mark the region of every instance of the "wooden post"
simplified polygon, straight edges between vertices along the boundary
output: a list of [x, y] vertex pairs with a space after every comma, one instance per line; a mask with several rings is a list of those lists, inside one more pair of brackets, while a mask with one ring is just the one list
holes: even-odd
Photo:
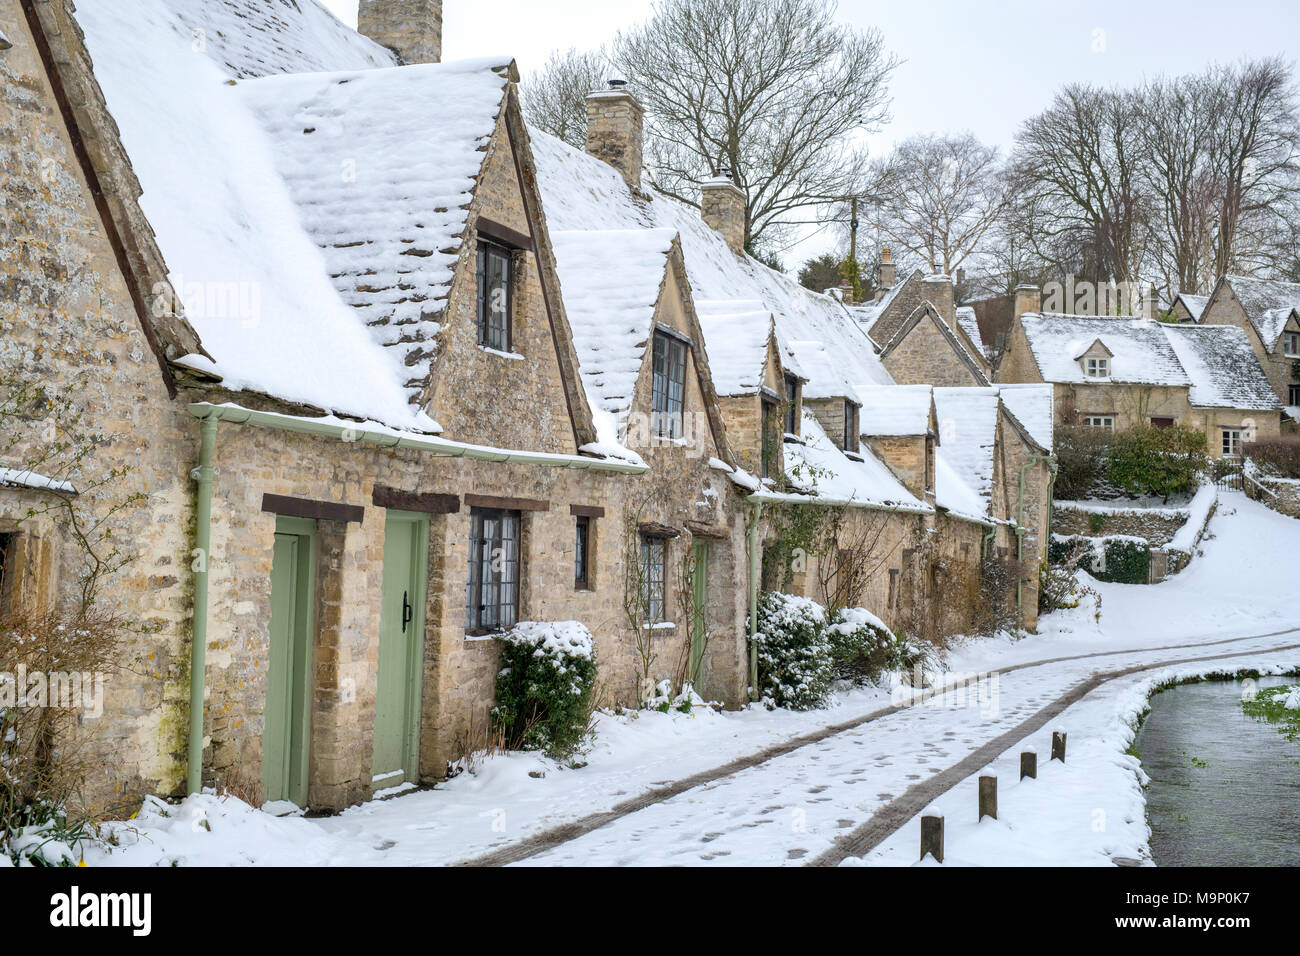
[[979, 815], [979, 820], [986, 816], [997, 819], [998, 815], [997, 808], [997, 778], [993, 776], [980, 776], [978, 793]]
[[923, 816], [921, 822], [921, 860], [928, 854], [932, 855], [937, 863], [942, 863], [944, 858], [944, 818], [940, 816]]
[[1051, 759], [1055, 760], [1059, 760], [1063, 763], [1065, 762], [1066, 744], [1066, 733], [1061, 731], [1053, 732], [1052, 738]]
[[1022, 780], [1027, 777], [1036, 779], [1037, 761], [1035, 752], [1023, 752], [1021, 756], [1020, 779]]

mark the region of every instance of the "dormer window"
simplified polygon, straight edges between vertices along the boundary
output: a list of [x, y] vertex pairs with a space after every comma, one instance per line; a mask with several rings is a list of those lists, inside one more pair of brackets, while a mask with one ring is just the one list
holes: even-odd
[[511, 315], [513, 295], [513, 256], [511, 250], [495, 243], [480, 241], [478, 245], [477, 264], [477, 311], [478, 345], [508, 353], [511, 348]]
[[687, 346], [685, 342], [663, 331], [655, 331], [653, 342], [652, 415], [652, 426], [656, 437], [673, 439], [681, 437], [683, 432], [683, 413]]
[[1285, 357], [1292, 358], [1300, 357], [1300, 332], [1286, 332], [1283, 336], [1283, 349]]
[[842, 449], [847, 452], [856, 453], [859, 449], [859, 411], [858, 406], [846, 399], [844, 405], [844, 428]]
[[1090, 356], [1085, 359], [1085, 375], [1090, 378], [1109, 378], [1110, 372], [1109, 359], [1105, 357]]

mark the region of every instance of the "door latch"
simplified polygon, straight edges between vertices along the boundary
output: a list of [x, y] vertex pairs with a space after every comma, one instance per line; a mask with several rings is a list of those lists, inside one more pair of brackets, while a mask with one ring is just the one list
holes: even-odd
[[403, 596], [402, 625], [402, 633], [406, 633], [407, 626], [413, 619], [413, 607], [410, 603], [408, 597], [408, 592], [404, 591]]

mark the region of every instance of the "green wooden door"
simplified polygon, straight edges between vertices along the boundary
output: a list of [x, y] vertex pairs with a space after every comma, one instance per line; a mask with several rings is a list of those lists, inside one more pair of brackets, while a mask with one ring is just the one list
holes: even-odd
[[706, 630], [708, 558], [708, 541], [696, 539], [693, 545], [693, 567], [692, 582], [693, 596], [692, 631], [689, 679], [698, 689], [701, 673], [707, 635]]
[[425, 587], [427, 572], [428, 523], [424, 517], [390, 510], [386, 518], [380, 624], [379, 665], [374, 737], [373, 784], [377, 790], [418, 779], [418, 732], [420, 701], [420, 677], [423, 659]]
[[263, 747], [263, 780], [267, 801], [286, 800], [303, 807], [307, 800], [313, 637], [314, 631], [313, 604], [315, 568], [315, 525], [311, 520], [279, 517], [277, 521], [272, 566], [269, 654]]

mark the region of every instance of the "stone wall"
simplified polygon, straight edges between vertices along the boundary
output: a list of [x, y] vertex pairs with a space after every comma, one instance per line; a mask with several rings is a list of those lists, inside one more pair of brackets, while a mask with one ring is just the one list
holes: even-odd
[[954, 343], [937, 328], [931, 318], [926, 316], [882, 358], [882, 362], [896, 383], [901, 385], [916, 384], [929, 384], [937, 386], [981, 386], [987, 383], [981, 380], [958, 352]]

